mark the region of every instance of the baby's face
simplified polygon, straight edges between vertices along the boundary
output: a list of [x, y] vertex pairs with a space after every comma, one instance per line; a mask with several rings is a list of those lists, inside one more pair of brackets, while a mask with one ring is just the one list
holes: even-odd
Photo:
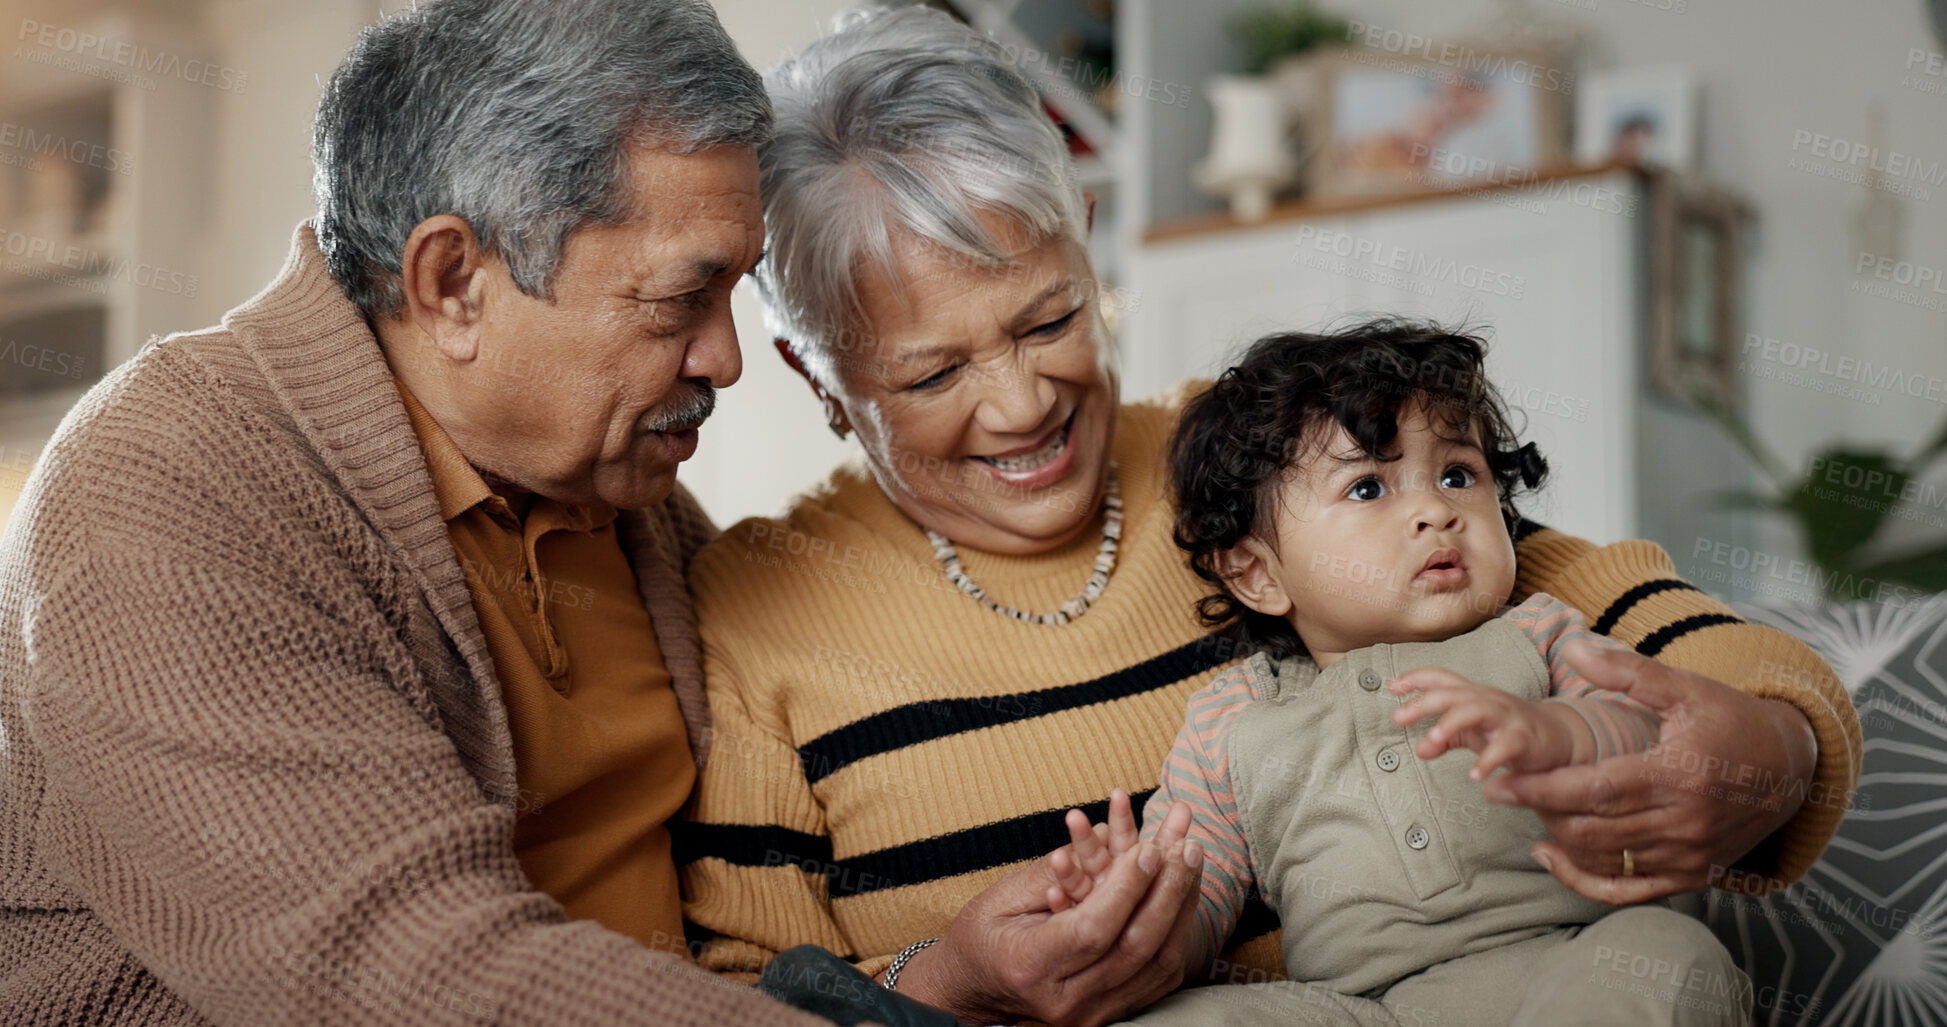
[[1282, 484], [1276, 528], [1277, 546], [1266, 568], [1292, 603], [1288, 617], [1313, 654], [1340, 654], [1369, 644], [1444, 640], [1483, 624], [1507, 602], [1514, 581], [1514, 553], [1483, 453], [1476, 443], [1443, 437], [1458, 434], [1443, 423], [1437, 432], [1424, 406], [1416, 404], [1399, 411], [1398, 460], [1380, 461], [1365, 456], [1342, 428]]

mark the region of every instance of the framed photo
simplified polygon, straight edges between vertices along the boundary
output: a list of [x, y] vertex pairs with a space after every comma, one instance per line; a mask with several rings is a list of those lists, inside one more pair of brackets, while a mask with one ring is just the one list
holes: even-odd
[[1742, 301], [1740, 252], [1754, 212], [1742, 199], [1724, 189], [1671, 173], [1658, 173], [1651, 179], [1651, 220], [1649, 324], [1650, 378], [1655, 391], [1687, 404], [1703, 393], [1730, 411], [1742, 406], [1737, 370]]
[[1561, 91], [1574, 81], [1545, 57], [1521, 53], [1468, 51], [1464, 67], [1366, 49], [1321, 54], [1316, 71], [1320, 92], [1308, 130], [1320, 144], [1310, 164], [1308, 191], [1317, 198], [1413, 192], [1524, 180], [1537, 171], [1563, 163], [1566, 133]]
[[1574, 156], [1577, 162], [1590, 165], [1618, 162], [1641, 167], [1690, 171], [1697, 163], [1699, 85], [1696, 76], [1684, 70], [1654, 68], [1591, 73], [1583, 77], [1578, 86]]

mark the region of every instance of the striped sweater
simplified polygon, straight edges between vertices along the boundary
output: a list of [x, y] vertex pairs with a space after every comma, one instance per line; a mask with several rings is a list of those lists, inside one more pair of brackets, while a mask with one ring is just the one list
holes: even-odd
[[[686, 903], [702, 963], [725, 972], [750, 972], [795, 943], [821, 944], [876, 975], [911, 941], [941, 935], [966, 901], [1008, 873], [1065, 842], [1064, 811], [1076, 806], [1101, 820], [1112, 788], [1124, 787], [1140, 802], [1153, 792], [1188, 699], [1243, 654], [1196, 623], [1192, 605], [1205, 590], [1173, 543], [1163, 455], [1183, 394], [1121, 408], [1114, 445], [1126, 511], [1117, 571], [1088, 615], [1059, 629], [1014, 621], [983, 609], [946, 579], [921, 529], [893, 506], [861, 463], [848, 464], [779, 519], [746, 519], [719, 536], [690, 564], [715, 734], [712, 753], [677, 839]], [[1645, 541], [1601, 547], [1541, 528], [1517, 540], [1518, 597], [1543, 589], [1598, 618], [1597, 629], [1645, 652], [1753, 692], [1784, 697], [1804, 710], [1820, 735], [1819, 783], [1832, 794], [1849, 794], [1857, 773], [1858, 725], [1843, 688], [1811, 650], [1785, 634], [1737, 621], [1721, 604], [1674, 578], [1667, 554]], [[1086, 531], [1067, 547], [1028, 558], [961, 551], [964, 569], [1002, 603], [1033, 611], [1056, 609], [1088, 579], [1099, 537]], [[1826, 845], [1843, 809], [1808, 804], [1780, 835], [1779, 851], [1759, 854], [1762, 870], [1795, 879]], [[1275, 969], [1280, 963], [1273, 914], [1254, 904], [1238, 926], [1233, 961]]]
[[[1231, 666], [1189, 700], [1183, 724], [1162, 769], [1160, 784], [1150, 800], [1151, 807], [1182, 801], [1193, 811], [1189, 837], [1199, 843], [1206, 857], [1196, 918], [1195, 949], [1204, 956], [1213, 955], [1239, 924], [1247, 902], [1260, 894], [1257, 867], [1267, 865], [1270, 854], [1250, 852], [1237, 797], [1230, 783], [1230, 729], [1257, 698], [1261, 675], [1270, 672], [1270, 665], [1254, 659]], [[1606, 648], [1628, 649], [1616, 641], [1589, 631], [1581, 614], [1543, 592], [1500, 614], [1532, 640], [1548, 671], [1551, 697], [1572, 707], [1590, 724], [1596, 742], [1597, 758], [1645, 751], [1656, 741], [1659, 719], [1654, 712], [1624, 694], [1596, 688], [1569, 665], [1563, 652], [1570, 642], [1581, 640]], [[1152, 839], [1160, 827], [1161, 817], [1145, 815], [1143, 836]]]

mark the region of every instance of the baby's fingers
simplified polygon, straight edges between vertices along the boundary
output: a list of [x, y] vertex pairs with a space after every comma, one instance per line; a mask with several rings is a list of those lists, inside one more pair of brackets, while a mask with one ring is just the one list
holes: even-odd
[[1111, 793], [1107, 818], [1110, 837], [1110, 857], [1118, 856], [1136, 845], [1141, 835], [1133, 814], [1131, 801], [1127, 791], [1117, 787]]
[[1081, 872], [1091, 875], [1104, 871], [1113, 860], [1104, 836], [1107, 831], [1100, 825], [1091, 825], [1087, 815], [1079, 810], [1069, 810], [1064, 820], [1071, 838], [1070, 849]]
[[1163, 851], [1168, 852], [1186, 836], [1192, 820], [1192, 812], [1187, 803], [1175, 802], [1166, 807], [1163, 811], [1164, 817], [1162, 825], [1153, 841]]
[[1430, 759], [1454, 748], [1472, 748], [1468, 741], [1475, 736], [1484, 737], [1499, 726], [1498, 711], [1490, 704], [1475, 702], [1462, 702], [1449, 709], [1427, 733], [1414, 751], [1423, 759]]
[[1066, 849], [1058, 849], [1049, 857], [1049, 865], [1056, 882], [1047, 889], [1050, 909], [1059, 912], [1085, 899], [1092, 889], [1093, 882], [1090, 875], [1083, 872]]
[[1495, 733], [1486, 746], [1481, 749], [1478, 759], [1470, 770], [1470, 778], [1475, 781], [1483, 781], [1496, 770], [1509, 765], [1525, 756], [1529, 749], [1529, 734], [1518, 730], [1500, 730]]

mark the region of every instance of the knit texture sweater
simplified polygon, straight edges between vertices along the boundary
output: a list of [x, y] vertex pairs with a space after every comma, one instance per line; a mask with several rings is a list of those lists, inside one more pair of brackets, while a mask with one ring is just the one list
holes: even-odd
[[[375, 337], [326, 272], [311, 229], [302, 225], [278, 281], [211, 330], [155, 341], [88, 393], [50, 442], [0, 543], [0, 1024], [440, 1024], [482, 1021], [565, 1024], [808, 1024], [820, 1022], [588, 921], [574, 921], [522, 877], [511, 839], [520, 797], [501, 690], [416, 437]], [[681, 489], [663, 505], [621, 513], [618, 526], [699, 759], [709, 752], [709, 727], [683, 568], [712, 527]]]
[[[688, 916], [700, 933], [702, 963], [729, 972], [749, 974], [786, 946], [810, 941], [842, 954], [875, 975], [908, 943], [943, 934], [964, 903], [1004, 875], [1066, 842], [1064, 810], [1079, 806], [1099, 823], [1116, 786], [1142, 801], [1153, 791], [1190, 697], [1243, 654], [1196, 623], [1192, 605], [1206, 591], [1172, 541], [1163, 454], [1184, 394], [1123, 406], [1113, 444], [1126, 508], [1119, 562], [1104, 593], [1083, 617], [1061, 628], [1018, 622], [985, 609], [947, 580], [922, 530], [889, 501], [862, 463], [846, 466], [779, 519], [748, 519], [716, 538], [692, 563], [691, 580], [703, 636], [716, 746], [678, 840]], [[1601, 547], [1543, 528], [1518, 539], [1516, 599], [1544, 590], [1585, 613], [1596, 630], [1659, 659], [1798, 706], [1819, 733], [1818, 795], [1745, 863], [1780, 887], [1809, 868], [1836, 828], [1857, 775], [1860, 728], [1843, 686], [1814, 652], [1789, 635], [1739, 621], [1721, 603], [1675, 578], [1667, 553], [1641, 540]], [[1100, 539], [1087, 531], [1059, 552], [1007, 558], [960, 549], [964, 570], [999, 602], [1034, 613], [1056, 609], [1085, 583]], [[1241, 916], [1226, 962], [1277, 969], [1276, 915], [1254, 900]]]

